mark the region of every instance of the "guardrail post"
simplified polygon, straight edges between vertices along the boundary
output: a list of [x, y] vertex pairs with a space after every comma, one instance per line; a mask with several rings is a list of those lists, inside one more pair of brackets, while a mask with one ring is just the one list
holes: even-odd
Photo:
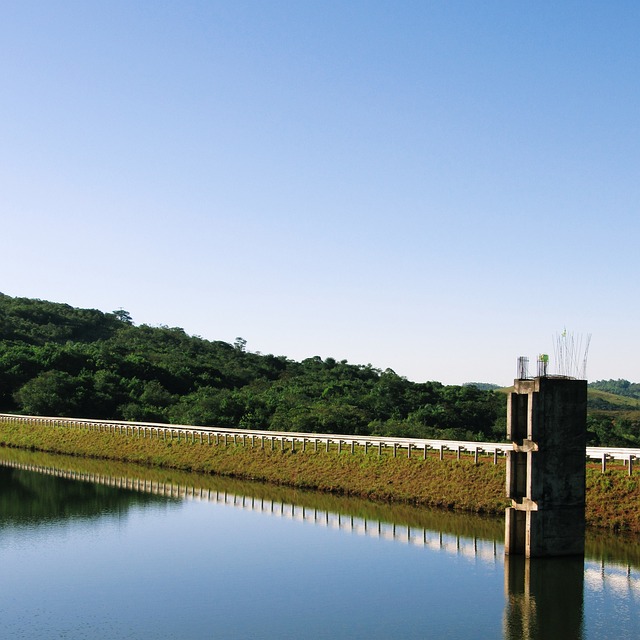
[[[221, 429], [202, 430], [184, 425], [174, 427], [163, 424], [149, 424], [120, 421], [24, 416], [0, 413], [0, 419], [7, 424], [57, 427], [70, 430], [85, 430], [111, 434], [122, 434], [152, 439], [155, 431], [157, 439], [170, 440], [176, 438], [181, 442], [183, 434], [188, 444], [190, 434], [195, 445], [197, 432], [200, 443], [204, 443], [203, 434], [207, 432], [207, 442], [210, 446], [214, 440], [216, 445], [221, 444], [223, 437], [225, 446], [229, 445], [231, 436], [235, 437], [234, 444], [239, 445], [238, 436], [242, 436], [243, 447], [248, 446], [247, 438], [251, 438], [252, 449], [257, 446], [256, 438], [260, 438], [260, 446], [264, 450], [266, 446], [265, 438], [271, 438], [273, 451], [276, 436], [267, 436], [264, 432], [249, 430], [239, 430], [234, 434], [231, 428], [227, 434]], [[334, 443], [340, 454], [347, 443], [353, 456], [358, 446], [363, 446], [365, 455], [369, 455], [369, 447], [377, 447], [378, 457], [382, 456], [384, 447], [395, 447], [395, 457], [399, 448], [407, 447], [407, 458], [414, 457], [414, 449], [422, 449], [422, 458], [428, 459], [430, 449], [438, 450], [438, 456], [441, 460], [446, 458], [446, 451], [455, 452], [456, 459], [460, 460], [462, 453], [473, 454], [476, 464], [481, 455], [492, 456], [493, 464], [498, 464], [500, 455], [517, 453], [518, 443], [505, 446], [497, 443], [489, 443], [414, 439], [374, 438], [373, 442], [366, 436], [349, 436], [346, 440], [309, 434], [293, 432], [284, 436], [291, 444], [292, 451], [296, 452], [296, 440], [302, 443], [302, 450], [306, 452], [308, 444], [312, 442], [316, 454], [323, 441], [327, 452], [332, 452]], [[587, 459], [600, 460], [602, 472], [606, 472], [610, 460], [622, 460], [628, 474], [633, 474], [636, 459], [640, 458], [640, 449], [593, 447], [587, 447]], [[526, 458], [527, 452], [521, 448], [522, 458]], [[286, 441], [283, 448], [286, 452]]]

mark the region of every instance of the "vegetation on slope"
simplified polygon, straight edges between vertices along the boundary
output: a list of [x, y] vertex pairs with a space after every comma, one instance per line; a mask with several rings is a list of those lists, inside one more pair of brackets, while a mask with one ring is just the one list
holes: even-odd
[[[640, 398], [636, 398], [628, 393], [618, 394], [602, 389], [603, 381], [589, 384], [588, 397], [588, 418], [587, 422], [588, 444], [594, 446], [640, 447]], [[638, 387], [625, 380], [619, 380], [618, 383], [626, 383], [625, 388]]]
[[[496, 441], [505, 440], [506, 396], [493, 385], [478, 383], [447, 387], [438, 382], [413, 383], [391, 371], [316, 356], [297, 363], [285, 357], [247, 352], [245, 340], [239, 338], [232, 344], [189, 336], [180, 328], [136, 326], [124, 309], [110, 313], [0, 294], [0, 412], [87, 417], [307, 432], [321, 432]], [[589, 388], [588, 445], [640, 447], [640, 385], [623, 380], [593, 382]]]
[[505, 396], [473, 386], [445, 386], [438, 382], [413, 383], [391, 371], [314, 356], [298, 363], [284, 357], [247, 352], [245, 340], [238, 338], [234, 345], [187, 335], [181, 328], [135, 326], [126, 310], [107, 313], [38, 300], [14, 298], [0, 294], [0, 411], [42, 415], [83, 416], [99, 418], [267, 429], [283, 431], [344, 433], [487, 440], [504, 438]]
[[631, 383], [630, 381], [623, 379], [614, 380], [602, 380], [591, 383], [589, 388], [610, 394], [614, 396], [621, 396], [637, 400], [638, 402], [634, 405], [639, 408], [640, 398], [640, 383]]

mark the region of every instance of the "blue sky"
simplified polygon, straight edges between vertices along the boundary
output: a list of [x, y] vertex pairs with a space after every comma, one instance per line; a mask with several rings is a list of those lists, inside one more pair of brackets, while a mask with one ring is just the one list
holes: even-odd
[[127, 308], [136, 323], [183, 327], [188, 333], [230, 342], [242, 335], [249, 350], [301, 359], [316, 355], [387, 368], [416, 381], [511, 383], [519, 355], [553, 354], [554, 336], [564, 330], [592, 337], [587, 370], [589, 380], [620, 377], [640, 382], [638, 267], [640, 177], [640, 4], [635, 2], [295, 1], [5, 1], [0, 6], [0, 214], [2, 225], [0, 292], [104, 310]]

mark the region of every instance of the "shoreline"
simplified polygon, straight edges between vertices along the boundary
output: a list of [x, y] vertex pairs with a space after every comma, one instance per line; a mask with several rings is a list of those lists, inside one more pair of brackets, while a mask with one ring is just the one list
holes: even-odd
[[[174, 469], [265, 482], [278, 485], [362, 498], [384, 503], [398, 503], [491, 515], [502, 515], [509, 504], [505, 490], [505, 462], [481, 458], [477, 463], [470, 459], [405, 458], [359, 452], [272, 450], [231, 445], [168, 441], [125, 435], [41, 426], [13, 425], [0, 421], [0, 445], [84, 457], [135, 463], [151, 467]], [[603, 475], [598, 469], [587, 468], [587, 526], [640, 534], [640, 473], [629, 477], [623, 470], [610, 469]]]

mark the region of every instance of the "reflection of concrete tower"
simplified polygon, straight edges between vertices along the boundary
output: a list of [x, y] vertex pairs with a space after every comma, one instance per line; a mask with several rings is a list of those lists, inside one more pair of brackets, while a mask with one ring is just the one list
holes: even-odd
[[586, 418], [587, 382], [564, 377], [538, 377], [534, 379], [516, 379], [514, 392], [509, 396], [507, 422], [507, 436], [513, 443], [513, 452], [508, 452], [507, 467], [507, 494], [512, 500], [512, 506], [506, 509], [505, 553], [537, 557], [584, 554]]
[[584, 579], [584, 560], [580, 557], [528, 559], [509, 555], [505, 560], [505, 610], [503, 636], [505, 640], [547, 640], [551, 639], [578, 640], [584, 637], [583, 621]]

